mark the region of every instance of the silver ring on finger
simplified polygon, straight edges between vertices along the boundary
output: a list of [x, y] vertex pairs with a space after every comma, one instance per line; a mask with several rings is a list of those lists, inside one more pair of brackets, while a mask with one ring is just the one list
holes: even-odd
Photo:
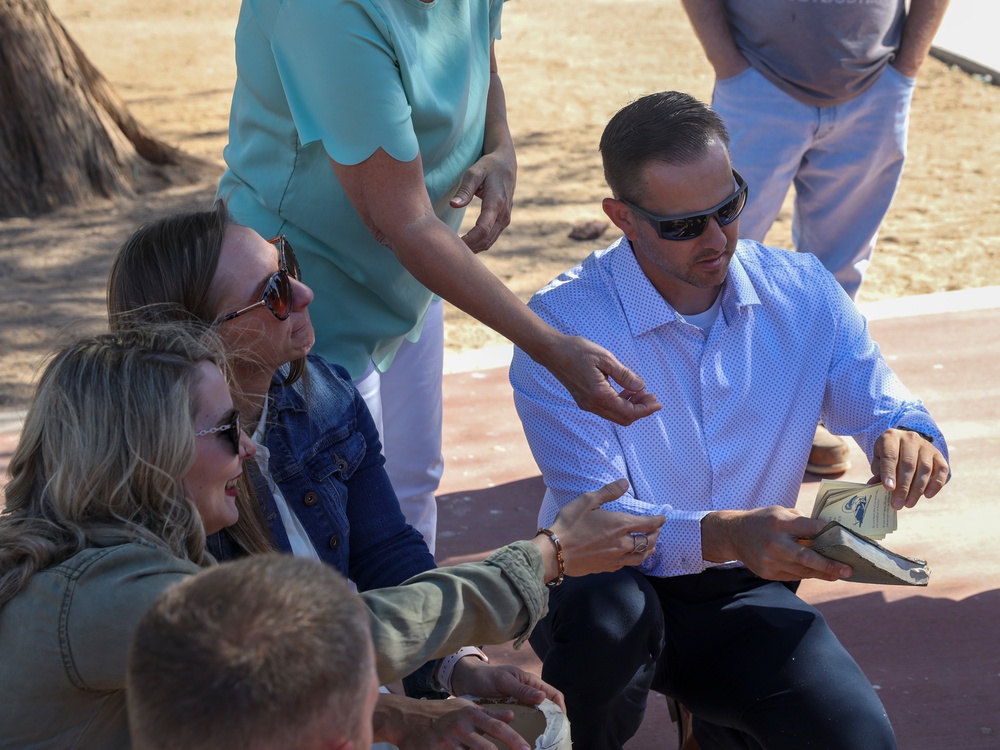
[[647, 534], [642, 533], [633, 534], [633, 539], [634, 547], [633, 552], [639, 554], [646, 552], [649, 546]]

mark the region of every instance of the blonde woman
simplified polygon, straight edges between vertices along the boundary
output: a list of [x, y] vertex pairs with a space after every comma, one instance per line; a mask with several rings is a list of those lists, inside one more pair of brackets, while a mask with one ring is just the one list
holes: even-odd
[[0, 744], [4, 747], [127, 747], [123, 685], [126, 649], [138, 619], [167, 586], [211, 563], [204, 536], [236, 521], [235, 484], [254, 445], [243, 433], [212, 341], [174, 327], [152, 331], [126, 331], [81, 341], [61, 351], [46, 368], [24, 422], [21, 438], [10, 462], [5, 511], [0, 516], [0, 695]]
[[[55, 356], [43, 373], [10, 464], [5, 507], [0, 520], [0, 748], [127, 748], [128, 736], [124, 696], [126, 651], [138, 620], [164, 589], [214, 562], [205, 545], [205, 536], [237, 521], [236, 482], [255, 447], [242, 431], [212, 337], [175, 325], [105, 334], [70, 345]], [[619, 557], [606, 541], [626, 531], [628, 515], [589, 512], [612, 495], [607, 491], [583, 496], [551, 528], [562, 540], [562, 561], [544, 536], [500, 549], [487, 562], [428, 572], [402, 586], [361, 595], [370, 613], [379, 679], [390, 683], [429, 659], [446, 655], [464, 643], [499, 643], [516, 637], [522, 640], [547, 609], [547, 582], [564, 573], [581, 574], [618, 567]]]

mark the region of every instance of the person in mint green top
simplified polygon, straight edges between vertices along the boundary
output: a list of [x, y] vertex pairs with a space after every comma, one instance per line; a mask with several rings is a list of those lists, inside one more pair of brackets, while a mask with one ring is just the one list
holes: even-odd
[[[460, 228], [465, 208], [450, 205], [460, 178], [482, 154], [490, 77], [490, 46], [499, 33], [502, 0], [352, 2], [249, 0], [243, 3], [236, 37], [238, 73], [231, 113], [230, 140], [225, 152], [228, 168], [218, 189], [235, 218], [268, 237], [284, 232], [290, 239], [310, 280], [322, 291], [313, 305], [320, 308], [316, 351], [360, 378], [372, 360], [384, 371], [404, 337], [420, 324], [432, 296], [374, 236], [352, 205], [329, 162], [358, 166], [380, 149], [399, 163], [422, 159], [424, 185], [435, 215], [455, 233]], [[501, 166], [511, 174], [503, 180], [513, 189], [513, 154]]]
[[[510, 221], [517, 164], [493, 48], [500, 35], [501, 0], [244, 0], [236, 33], [237, 72], [224, 174], [218, 190], [236, 220], [266, 236], [287, 235], [317, 293], [313, 308], [318, 354], [349, 369], [378, 422], [384, 402], [383, 438], [388, 471], [407, 518], [434, 546], [434, 493], [440, 473], [440, 385], [443, 330], [440, 303], [431, 303], [435, 293], [502, 333], [552, 371], [582, 407], [625, 425], [658, 409], [660, 404], [639, 379], [604, 349], [588, 341], [561, 334], [537, 318], [475, 256], [490, 247]], [[475, 227], [460, 238], [458, 233], [465, 209], [475, 194], [483, 200]], [[620, 395], [609, 377], [625, 389]]]

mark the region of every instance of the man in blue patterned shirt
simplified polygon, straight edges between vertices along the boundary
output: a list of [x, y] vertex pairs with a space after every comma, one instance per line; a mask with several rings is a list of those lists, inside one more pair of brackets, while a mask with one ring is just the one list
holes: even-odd
[[713, 109], [685, 94], [666, 92], [642, 98], [621, 110], [608, 125], [600, 142], [605, 174], [614, 196], [602, 206], [625, 236], [549, 284], [532, 299], [531, 309], [560, 331], [589, 338], [608, 348], [663, 398], [663, 411], [626, 429], [579, 411], [561, 384], [519, 350], [510, 369], [516, 406], [548, 489], [539, 515], [543, 526], [578, 493], [625, 475], [632, 489], [611, 506], [629, 512], [667, 516], [657, 549], [640, 568], [570, 580], [552, 592], [549, 615], [532, 634], [532, 645], [543, 660], [543, 678], [565, 693], [576, 749], [620, 748], [639, 726], [649, 688], [663, 692], [692, 710], [697, 741], [712, 748], [895, 748], [892, 727], [870, 683], [816, 610], [794, 595], [801, 578], [834, 580], [851, 575], [850, 568], [821, 556], [802, 544], [825, 524], [798, 514], [794, 508], [818, 418], [835, 433], [853, 436], [871, 460], [873, 478], [890, 490], [897, 510], [938, 494], [950, 475], [945, 443], [932, 417], [887, 367], [854, 304], [815, 257], [738, 240], [739, 215], [753, 190], [731, 166], [726, 128]]

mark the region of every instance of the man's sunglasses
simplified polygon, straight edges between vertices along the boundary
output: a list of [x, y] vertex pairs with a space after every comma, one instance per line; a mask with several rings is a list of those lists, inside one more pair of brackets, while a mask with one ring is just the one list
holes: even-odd
[[233, 448], [235, 454], [238, 456], [240, 452], [240, 443], [242, 435], [240, 421], [240, 416], [238, 411], [233, 411], [230, 424], [217, 426], [199, 431], [195, 433], [195, 437], [218, 433], [223, 433], [229, 440]]
[[644, 218], [655, 228], [662, 239], [673, 241], [683, 241], [700, 237], [707, 227], [709, 218], [714, 217], [720, 226], [727, 226], [738, 218], [746, 205], [748, 185], [734, 168], [733, 175], [737, 184], [736, 192], [717, 205], [706, 211], [698, 214], [664, 217], [654, 215], [625, 199], [621, 199], [622, 203]]
[[294, 302], [291, 284], [289, 276], [301, 281], [301, 271], [291, 246], [284, 234], [267, 241], [278, 248], [278, 270], [266, 280], [259, 300], [249, 306], [225, 315], [219, 319], [219, 324], [231, 320], [260, 306], [264, 306], [279, 320], [286, 320], [292, 312]]

